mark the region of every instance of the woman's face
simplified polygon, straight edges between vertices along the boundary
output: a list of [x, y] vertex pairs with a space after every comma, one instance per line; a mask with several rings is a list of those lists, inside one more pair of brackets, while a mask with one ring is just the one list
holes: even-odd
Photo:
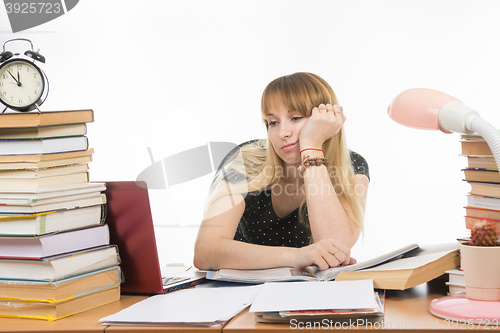
[[274, 107], [270, 109], [267, 115], [268, 133], [272, 144], [278, 156], [284, 161], [286, 166], [299, 166], [301, 163], [300, 154], [299, 135], [308, 118], [304, 116], [297, 111], [291, 111], [286, 109], [282, 103], [275, 103]]

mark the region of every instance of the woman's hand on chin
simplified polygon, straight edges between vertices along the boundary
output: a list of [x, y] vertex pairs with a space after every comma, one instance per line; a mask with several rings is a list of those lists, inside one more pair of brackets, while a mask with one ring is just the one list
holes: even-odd
[[311, 115], [302, 129], [299, 137], [300, 147], [301, 149], [310, 148], [321, 148], [323, 143], [337, 134], [342, 127], [346, 119], [339, 105], [321, 104], [319, 106], [314, 108]]

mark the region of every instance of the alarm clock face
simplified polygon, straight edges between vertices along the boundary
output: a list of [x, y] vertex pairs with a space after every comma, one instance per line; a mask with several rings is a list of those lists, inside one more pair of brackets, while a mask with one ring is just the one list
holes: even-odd
[[18, 111], [29, 111], [35, 109], [35, 104], [39, 104], [43, 92], [45, 87], [45, 82], [42, 74], [39, 68], [31, 62], [23, 59], [8, 60], [0, 66], [0, 101], [7, 106]]

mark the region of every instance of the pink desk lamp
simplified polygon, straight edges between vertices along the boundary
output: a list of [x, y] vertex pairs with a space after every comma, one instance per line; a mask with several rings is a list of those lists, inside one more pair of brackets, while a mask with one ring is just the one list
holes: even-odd
[[[476, 132], [482, 136], [491, 148], [496, 163], [500, 171], [500, 133], [491, 125], [480, 117], [479, 113], [463, 104], [458, 99], [435, 90], [419, 88], [404, 91], [395, 97], [388, 109], [389, 116], [396, 122], [407, 127], [430, 130], [440, 130], [446, 133], [456, 132], [466, 134], [472, 134]], [[467, 298], [465, 294], [457, 294], [450, 296], [446, 296], [432, 301], [430, 305], [430, 311], [435, 315], [442, 318], [458, 321], [464, 320], [469, 323], [486, 323], [482, 320], [496, 321], [500, 321], [500, 301], [480, 301]]]
[[465, 105], [459, 100], [449, 95], [434, 90], [422, 88], [416, 88], [414, 89], [406, 90], [395, 97], [388, 109], [389, 116], [396, 122], [405, 126], [418, 129], [435, 130], [440, 130], [446, 133], [454, 132], [468, 134], [478, 133], [483, 137], [490, 147], [493, 153], [497, 166], [500, 165], [500, 133], [491, 125], [480, 117], [479, 113], [471, 108]]

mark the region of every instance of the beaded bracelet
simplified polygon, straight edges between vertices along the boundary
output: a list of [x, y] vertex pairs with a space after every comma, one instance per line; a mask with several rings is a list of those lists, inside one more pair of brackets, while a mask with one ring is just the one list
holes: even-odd
[[302, 165], [298, 167], [299, 172], [302, 172], [307, 168], [311, 166], [319, 166], [324, 164], [327, 168], [329, 164], [329, 161], [325, 158], [310, 158], [309, 155], [305, 155], [303, 158], [302, 163]]

